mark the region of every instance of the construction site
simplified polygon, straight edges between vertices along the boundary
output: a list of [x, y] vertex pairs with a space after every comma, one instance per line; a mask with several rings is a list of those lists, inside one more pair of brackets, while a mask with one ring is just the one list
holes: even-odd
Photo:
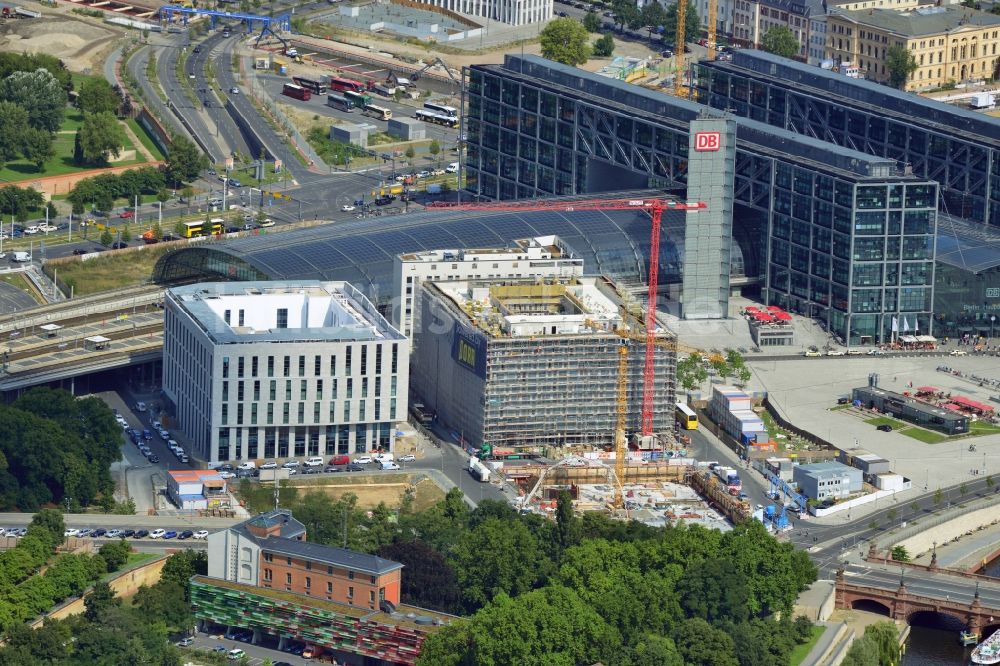
[[[640, 429], [645, 341], [641, 307], [627, 291], [621, 290], [608, 278], [583, 277], [558, 280], [459, 281], [422, 284], [420, 329], [415, 331], [417, 390], [429, 408], [466, 440], [538, 453], [542, 447], [582, 445], [613, 447], [618, 413], [617, 392], [620, 355], [627, 360], [625, 387], [627, 406], [625, 428], [632, 433]], [[652, 427], [655, 433], [672, 432], [676, 361], [674, 337], [663, 327], [655, 335]], [[655, 438], [639, 439], [640, 448], [657, 448]]]

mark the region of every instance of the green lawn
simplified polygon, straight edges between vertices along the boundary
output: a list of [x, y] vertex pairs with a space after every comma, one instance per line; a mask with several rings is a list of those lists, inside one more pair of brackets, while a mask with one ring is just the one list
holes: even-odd
[[973, 435], [983, 435], [994, 434], [1000, 432], [1000, 427], [981, 421], [973, 421], [970, 425], [970, 433]]
[[135, 119], [129, 118], [127, 123], [139, 140], [153, 155], [156, 160], [165, 160], [166, 157], [142, 126]]
[[890, 425], [895, 430], [900, 430], [909, 426], [908, 424], [892, 418], [884, 416], [877, 417], [865, 420], [865, 423], [875, 426], [884, 425]]
[[69, 108], [66, 113], [63, 122], [60, 127], [60, 131], [74, 131], [74, 132], [82, 127], [83, 121], [83, 113], [75, 108]]
[[945, 434], [917, 427], [909, 427], [900, 431], [900, 433], [917, 440], [929, 444], [934, 444], [946, 441], [950, 438]]
[[[74, 110], [70, 110], [61, 126], [61, 130], [74, 132], [67, 134], [57, 134], [52, 145], [56, 154], [46, 162], [40, 172], [34, 165], [22, 159], [9, 162], [0, 171], [0, 182], [9, 182], [41, 177], [61, 175], [93, 169], [93, 166], [80, 166], [74, 163], [73, 159], [75, 132], [83, 121], [80, 114]], [[137, 160], [115, 162], [111, 166], [127, 166], [142, 163], [146, 161], [137, 151]], [[135, 148], [127, 137], [124, 150], [131, 150]]]
[[808, 655], [811, 650], [827, 628], [817, 625], [812, 628], [812, 637], [805, 643], [795, 646], [790, 655], [790, 666], [799, 666]]

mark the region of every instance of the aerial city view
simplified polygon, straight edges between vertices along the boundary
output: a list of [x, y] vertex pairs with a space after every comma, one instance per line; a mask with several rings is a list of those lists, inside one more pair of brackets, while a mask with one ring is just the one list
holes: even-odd
[[222, 665], [457, 666], [904, 666], [1000, 664], [1000, 0], [987, 0], [238, 0], [18, 0], [0, 7], [0, 666]]

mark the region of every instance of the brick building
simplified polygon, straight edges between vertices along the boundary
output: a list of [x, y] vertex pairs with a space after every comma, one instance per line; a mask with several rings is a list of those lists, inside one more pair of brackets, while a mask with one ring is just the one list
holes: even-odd
[[254, 586], [280, 590], [374, 610], [387, 601], [396, 606], [400, 604], [401, 564], [363, 553], [307, 542], [305, 527], [286, 510], [275, 510], [257, 516], [227, 529], [208, 535], [209, 564], [208, 576]]
[[208, 575], [191, 578], [192, 603], [201, 631], [250, 631], [252, 643], [283, 650], [293, 643], [305, 643], [313, 657], [329, 656], [339, 663], [360, 663], [357, 658], [376, 660], [378, 664], [413, 666], [426, 636], [457, 618], [446, 614], [400, 604], [402, 564], [360, 552], [308, 542], [306, 528], [287, 511], [279, 509], [263, 513], [208, 537]]

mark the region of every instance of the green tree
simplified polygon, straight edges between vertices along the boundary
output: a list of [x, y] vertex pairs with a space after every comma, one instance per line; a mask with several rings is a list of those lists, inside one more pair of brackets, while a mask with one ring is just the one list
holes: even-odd
[[161, 226], [158, 222], [154, 222], [152, 228], [153, 236], [157, 241], [162, 240], [163, 236], [163, 232]]
[[410, 163], [412, 164], [412, 161], [415, 156], [415, 148], [411, 145], [406, 148], [405, 155]]
[[593, 54], [597, 57], [609, 57], [613, 54], [615, 47], [615, 43], [611, 34], [607, 33], [595, 41], [593, 48]]
[[[700, 32], [700, 27], [701, 23], [695, 5], [692, 0], [687, 0], [687, 6], [685, 14], [685, 38], [682, 43], [688, 43], [696, 41]], [[666, 16], [663, 24], [665, 29], [663, 34], [663, 38], [666, 42], [674, 44], [676, 49], [681, 49], [681, 43], [676, 39], [677, 25], [677, 2], [675, 1], [666, 11]]]
[[703, 384], [708, 378], [708, 372], [704, 365], [704, 359], [699, 353], [693, 353], [677, 362], [676, 374], [678, 382], [684, 390], [689, 391]]
[[56, 155], [53, 143], [53, 134], [45, 130], [33, 128], [28, 128], [22, 139], [22, 156], [34, 165], [37, 171], [41, 172], [44, 168], [45, 163]]
[[157, 201], [162, 204], [167, 202], [170, 198], [170, 193], [165, 187], [161, 187], [157, 192], [156, 197]]
[[194, 181], [209, 166], [208, 158], [193, 142], [182, 136], [175, 136], [171, 142], [166, 162], [165, 172], [168, 182], [173, 183], [175, 188], [181, 184]]
[[894, 561], [902, 562], [906, 562], [910, 561], [910, 557], [907, 550], [904, 546], [898, 545], [893, 547], [891, 552], [891, 556]]
[[132, 550], [131, 546], [128, 541], [123, 539], [103, 544], [99, 549], [99, 554], [106, 562], [108, 571], [114, 572], [119, 570], [125, 565]]
[[579, 542], [580, 536], [579, 519], [575, 516], [572, 497], [568, 491], [561, 491], [557, 498], [556, 523], [556, 530], [560, 552], [575, 545]]
[[737, 623], [746, 621], [749, 616], [747, 606], [748, 593], [746, 576], [730, 561], [713, 558], [690, 565], [683, 576], [677, 583], [677, 591], [680, 597], [680, 603], [687, 617], [699, 617], [713, 624], [725, 619]]
[[103, 78], [88, 77], [81, 86], [75, 103], [77, 108], [86, 113], [106, 113], [117, 114], [121, 100], [110, 83]]
[[968, 490], [966, 483], [963, 481], [960, 485], [959, 491], [961, 496], [963, 496], [963, 497], [967, 494]]
[[635, 653], [631, 662], [632, 666], [684, 666], [684, 662], [673, 640], [669, 638], [650, 633], [645, 635], [635, 648]]
[[137, 592], [133, 601], [136, 606], [145, 617], [154, 618], [165, 623], [170, 630], [174, 632], [187, 630], [193, 625], [193, 616], [190, 603], [186, 599], [186, 585], [182, 585], [174, 580], [160, 582], [150, 587], [143, 586]]
[[667, 16], [666, 11], [658, 0], [650, 0], [642, 9], [640, 13], [641, 23], [646, 26], [651, 39], [653, 31], [665, 24]]
[[185, 600], [190, 600], [188, 587], [189, 579], [195, 575], [207, 575], [207, 553], [203, 551], [196, 551], [188, 549], [171, 556], [165, 563], [161, 573], [160, 583], [173, 582], [181, 586], [185, 591]]
[[377, 554], [381, 557], [404, 564], [407, 575], [402, 578], [401, 597], [405, 603], [449, 613], [461, 612], [460, 594], [454, 570], [443, 555], [418, 539], [412, 541], [395, 543], [381, 547]]
[[872, 640], [878, 651], [880, 664], [898, 664], [900, 660], [900, 649], [897, 629], [894, 623], [890, 621], [881, 621], [867, 626], [864, 633], [864, 638]]
[[916, 59], [912, 52], [904, 46], [898, 45], [893, 45], [888, 48], [886, 52], [886, 68], [889, 74], [889, 81], [891, 86], [901, 89], [904, 89], [906, 83], [918, 68]]
[[622, 30], [626, 26], [637, 26], [641, 20], [641, 16], [640, 11], [634, 2], [630, 0], [614, 0], [612, 4], [614, 15], [614, 21]]
[[58, 80], [46, 69], [40, 68], [33, 71], [20, 71], [12, 73], [0, 82], [0, 100], [11, 102], [23, 108], [28, 113], [28, 122], [31, 127], [51, 132], [57, 131], [63, 120], [67, 103], [67, 93]]
[[733, 639], [724, 631], [714, 627], [701, 618], [694, 618], [683, 621], [674, 633], [673, 637], [678, 650], [686, 664], [695, 664], [701, 666], [740, 666], [735, 653], [736, 649]]
[[989, 488], [993, 488], [996, 484], [993, 475], [989, 475], [986, 480], [986, 483]]
[[[430, 142], [428, 150], [430, 154], [435, 158], [437, 158], [441, 151], [441, 147], [439, 142], [435, 139]], [[440, 164], [439, 160], [437, 164]]]
[[591, 33], [596, 33], [600, 31], [602, 23], [600, 16], [596, 11], [591, 10], [585, 15], [582, 23], [586, 30]]
[[113, 242], [114, 242], [114, 238], [111, 233], [109, 229], [105, 228], [102, 232], [100, 238], [100, 243], [106, 247], [110, 247]]
[[109, 586], [107, 582], [101, 581], [94, 585], [91, 591], [84, 599], [85, 609], [84, 617], [91, 622], [100, 622], [105, 616], [108, 610], [112, 607], [120, 605], [120, 599], [117, 598], [113, 589]]
[[513, 599], [503, 594], [468, 620], [454, 623], [431, 635], [424, 643], [417, 662], [418, 666], [448, 666], [460, 664], [543, 666], [554, 664], [590, 664], [600, 661], [610, 661], [612, 647], [616, 642], [614, 632], [600, 616], [590, 608], [571, 590], [556, 586], [530, 592]]
[[534, 588], [545, 575], [545, 563], [538, 543], [522, 521], [510, 522], [489, 518], [472, 530], [468, 531], [460, 537], [451, 559], [454, 565], [463, 600], [469, 612], [473, 612], [489, 602], [497, 595], [501, 593], [516, 597]]
[[934, 494], [933, 501], [935, 505], [940, 505], [944, 498], [942, 490], [939, 487]]
[[[123, 225], [119, 234], [120, 240], [126, 243], [130, 241], [132, 237], [131, 231], [127, 225]], [[114, 503], [112, 503], [111, 511], [114, 509]]]
[[800, 53], [801, 47], [793, 32], [787, 26], [773, 26], [764, 35], [761, 41], [761, 48], [765, 51], [786, 58], [792, 58]]
[[842, 666], [880, 666], [878, 647], [872, 639], [864, 636], [854, 640], [843, 661], [841, 662]]
[[716, 353], [710, 357], [709, 362], [719, 376], [723, 378], [728, 377], [732, 372], [732, 368], [721, 354]]
[[113, 114], [106, 112], [87, 114], [79, 131], [83, 159], [87, 163], [102, 165], [107, 163], [111, 156], [118, 157], [126, 140], [126, 135], [119, 122]]
[[573, 66], [583, 64], [589, 59], [591, 52], [587, 30], [580, 22], [572, 18], [565, 17], [553, 20], [543, 29], [540, 35], [541, 51], [543, 57], [565, 64]]
[[33, 517], [30, 525], [43, 529], [50, 537], [54, 545], [60, 545], [64, 542], [65, 524], [62, 512], [57, 509], [49, 508], [44, 508], [37, 512]]
[[24, 145], [24, 138], [29, 129], [27, 111], [15, 103], [8, 101], [0, 101], [0, 167], [16, 159], [22, 154]]

